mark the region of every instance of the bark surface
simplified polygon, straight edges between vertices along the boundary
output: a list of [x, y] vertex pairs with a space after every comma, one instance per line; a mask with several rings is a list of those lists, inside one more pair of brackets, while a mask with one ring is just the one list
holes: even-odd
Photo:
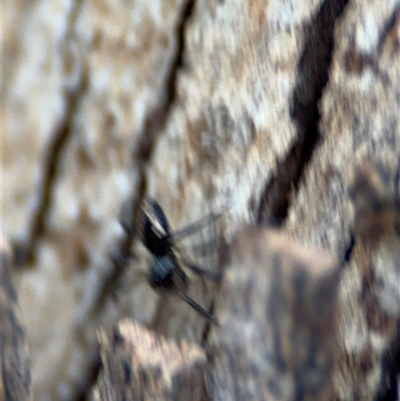
[[[242, 286], [238, 281], [243, 271], [235, 266], [233, 251], [243, 228], [250, 224], [278, 228], [288, 244], [288, 257], [302, 254], [304, 248], [330, 255], [332, 276], [330, 309], [338, 311], [336, 319], [325, 323], [337, 334], [334, 356], [332, 394], [339, 400], [394, 400], [399, 397], [400, 323], [400, 240], [398, 225], [400, 189], [400, 0], [364, 0], [252, 1], [137, 0], [8, 1], [3, 4], [2, 49], [2, 232], [12, 245], [14, 256], [12, 274], [23, 315], [30, 352], [33, 397], [42, 400], [75, 400], [90, 392], [98, 367], [98, 328], [116, 326], [122, 317], [130, 316], [160, 338], [199, 344], [211, 355], [218, 343], [229, 354], [233, 345], [177, 295], [152, 291], [144, 277], [152, 258], [134, 235], [126, 235], [118, 220], [131, 224], [138, 206], [146, 196], [153, 196], [163, 208], [174, 231], [214, 211], [224, 216], [178, 244], [196, 265], [227, 273], [221, 285], [189, 273], [191, 298], [221, 319], [221, 334], [235, 322], [234, 300], [230, 299], [234, 287], [245, 302], [253, 298], [254, 311], [270, 310], [274, 304], [267, 286], [257, 285], [268, 276], [271, 263], [263, 231], [255, 233], [254, 245], [267, 254], [260, 265], [251, 260], [252, 244], [244, 247], [250, 268]], [[302, 272], [309, 295], [296, 310], [298, 295], [287, 279], [277, 286], [277, 292], [290, 301], [274, 317], [293, 330], [302, 322], [295, 316], [313, 320], [313, 299], [326, 270], [310, 269], [303, 263], [292, 270]], [[223, 398], [217, 379], [227, 363], [224, 358], [207, 361], [207, 397]], [[276, 356], [296, 360], [295, 340], [277, 325], [275, 337], [287, 338], [282, 352], [267, 341], [261, 345], [268, 355], [274, 347]], [[265, 339], [269, 339], [269, 312], [247, 324], [265, 328]], [[251, 375], [251, 358], [237, 371]], [[284, 368], [278, 376], [290, 381], [290, 374]], [[253, 287], [254, 281], [255, 295], [239, 292]], [[326, 324], [314, 321], [317, 332]], [[297, 262], [282, 262], [282, 266], [297, 266]], [[317, 355], [325, 340], [312, 351]]]

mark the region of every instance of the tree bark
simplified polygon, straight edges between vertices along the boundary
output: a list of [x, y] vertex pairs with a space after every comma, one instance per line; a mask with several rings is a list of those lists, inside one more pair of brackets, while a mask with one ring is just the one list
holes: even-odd
[[99, 334], [99, 339], [101, 350], [102, 368], [96, 385], [92, 393], [93, 400], [99, 401], [140, 400], [146, 401], [157, 400], [186, 401], [184, 400], [202, 401], [206, 399], [204, 380], [206, 361], [205, 352], [197, 344], [189, 344], [183, 341], [178, 347], [173, 341], [161, 338], [137, 324], [127, 319], [120, 322], [116, 328], [108, 331], [102, 330]]
[[11, 248], [2, 235], [0, 235], [0, 253], [1, 257], [0, 274], [0, 350], [1, 354], [0, 377], [0, 396], [1, 400], [14, 401], [27, 401], [32, 400], [30, 367], [30, 363], [26, 338], [26, 332], [21, 321], [21, 312], [18, 303], [17, 294], [12, 281], [11, 272]]
[[[181, 244], [195, 264], [217, 271], [228, 265], [223, 252], [248, 224], [279, 229], [295, 243], [331, 254], [341, 267], [336, 310], [337, 350], [333, 371], [333, 394], [339, 400], [395, 400], [399, 388], [400, 312], [399, 234], [396, 225], [400, 192], [399, 0], [310, 0], [297, 4], [279, 1], [198, 1], [189, 0], [121, 1], [102, 0], [62, 2], [6, 1], [3, 6], [2, 169], [2, 231], [12, 244], [15, 256], [13, 275], [23, 313], [32, 361], [32, 386], [34, 399], [74, 400], [89, 392], [96, 367], [99, 326], [116, 326], [121, 318], [129, 316], [156, 334], [179, 343], [183, 340], [211, 349], [220, 341], [206, 320], [178, 297], [153, 291], [144, 278], [152, 258], [135, 237], [126, 235], [118, 220], [131, 223], [140, 202], [149, 195], [157, 200], [165, 211], [173, 232], [211, 212], [224, 210], [223, 217]], [[224, 287], [190, 275], [189, 296], [222, 320]], [[289, 306], [281, 314], [297, 327], [296, 315]], [[249, 279], [268, 273], [250, 269]], [[310, 292], [319, 281], [310, 272]], [[209, 384], [209, 397], [221, 397]], [[264, 308], [273, 301], [264, 293]], [[294, 342], [289, 341], [288, 352], [291, 359]], [[307, 305], [305, 320], [314, 315]], [[236, 320], [233, 312], [227, 326]], [[332, 294], [337, 282], [332, 278]]]

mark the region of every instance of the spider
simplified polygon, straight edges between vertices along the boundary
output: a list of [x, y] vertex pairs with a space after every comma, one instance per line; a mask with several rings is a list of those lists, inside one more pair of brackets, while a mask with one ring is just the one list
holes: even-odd
[[[148, 277], [151, 287], [155, 289], [164, 289], [177, 292], [185, 302], [213, 323], [218, 325], [218, 321], [205, 309], [193, 300], [187, 293], [189, 286], [189, 279], [184, 270], [183, 266], [190, 268], [194, 273], [204, 276], [217, 282], [221, 281], [221, 273], [207, 270], [193, 263], [185, 257], [183, 253], [176, 244], [176, 240], [180, 238], [192, 235], [202, 227], [219, 218], [220, 214], [211, 213], [199, 221], [191, 224], [178, 231], [172, 233], [167, 219], [161, 207], [154, 199], [148, 198], [144, 202], [140, 208], [136, 217], [135, 229], [141, 242], [153, 256]], [[133, 234], [133, 229], [122, 222], [122, 226], [129, 235]]]

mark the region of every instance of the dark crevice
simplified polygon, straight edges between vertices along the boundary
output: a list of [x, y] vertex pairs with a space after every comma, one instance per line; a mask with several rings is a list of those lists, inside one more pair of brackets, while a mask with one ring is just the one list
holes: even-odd
[[[178, 73], [183, 65], [183, 57], [185, 49], [185, 29], [187, 21], [191, 18], [195, 0], [188, 0], [181, 11], [181, 18], [177, 24], [176, 33], [176, 53], [169, 66], [169, 70], [166, 74], [165, 84], [160, 93], [159, 102], [149, 114], [145, 120], [143, 129], [135, 146], [133, 153], [133, 160], [138, 170], [142, 175], [141, 180], [145, 182], [146, 167], [151, 157], [155, 145], [157, 141], [157, 137], [164, 127], [176, 98], [176, 84]], [[145, 190], [146, 185], [142, 184]]]
[[343, 12], [348, 0], [327, 0], [323, 4], [315, 18], [305, 29], [305, 47], [297, 65], [298, 83], [291, 100], [291, 115], [297, 131], [298, 138], [284, 160], [278, 163], [277, 173], [267, 184], [261, 198], [257, 215], [258, 224], [282, 225], [287, 216], [293, 190], [297, 190], [298, 185], [308, 163], [311, 158], [320, 138], [319, 127], [320, 116], [318, 106], [324, 88], [328, 81], [334, 43], [334, 33], [335, 21]]
[[99, 374], [103, 368], [103, 365], [100, 356], [100, 350], [98, 346], [97, 348], [96, 355], [94, 359], [87, 369], [86, 374], [87, 379], [86, 383], [80, 391], [78, 391], [74, 397], [74, 401], [87, 401], [91, 399], [91, 395], [94, 385], [97, 383]]
[[351, 257], [355, 244], [355, 237], [354, 233], [352, 233], [347, 247], [344, 254], [343, 260], [344, 264], [348, 263], [350, 261]]
[[59, 124], [45, 152], [44, 161], [44, 166], [34, 203], [37, 205], [32, 215], [28, 233], [25, 239], [19, 242], [14, 242], [14, 249], [15, 257], [14, 262], [16, 266], [34, 264], [36, 259], [36, 246], [39, 240], [44, 236], [46, 217], [53, 202], [53, 196], [54, 184], [58, 177], [64, 149], [72, 133], [73, 127], [74, 117], [79, 100], [86, 85], [82, 83], [81, 87], [76, 92], [68, 94], [65, 109], [66, 110], [64, 118]]
[[[178, 73], [182, 65], [183, 56], [185, 49], [185, 27], [192, 14], [195, 0], [188, 0], [180, 13], [181, 17], [176, 27], [176, 53], [170, 64], [169, 70], [166, 74], [165, 85], [160, 90], [158, 103], [146, 118], [141, 132], [132, 152], [133, 168], [139, 173], [139, 178], [130, 198], [123, 208], [120, 218], [125, 226], [133, 228], [125, 236], [116, 247], [110, 258], [112, 264], [111, 273], [100, 290], [98, 298], [90, 314], [94, 316], [101, 312], [107, 300], [117, 296], [117, 291], [120, 280], [132, 255], [131, 250], [135, 238], [134, 223], [134, 218], [139, 207], [147, 192], [147, 167], [151, 159], [158, 136], [165, 125], [176, 98], [176, 84]], [[99, 371], [99, 363], [95, 363], [92, 369], [94, 373], [89, 381], [86, 393], [80, 395], [77, 400], [90, 399], [91, 389], [96, 382]]]
[[[380, 393], [377, 397], [377, 401], [400, 401], [399, 395], [400, 391], [399, 384], [400, 386], [400, 321], [398, 321], [397, 335], [392, 342], [392, 345], [382, 361], [383, 369], [382, 367], [383, 377], [381, 378]], [[394, 203], [396, 208], [400, 213], [400, 158], [398, 161], [397, 170], [394, 179], [394, 197], [395, 195]], [[396, 14], [399, 14], [398, 9]]]
[[[377, 53], [380, 55], [383, 49], [385, 43], [387, 39], [390, 35], [392, 31], [396, 30], [396, 28], [399, 22], [400, 18], [400, 6], [398, 6], [394, 11], [389, 19], [385, 25], [380, 36], [379, 41], [377, 48]], [[394, 36], [396, 35], [395, 33]]]
[[[35, 207], [31, 214], [26, 235], [21, 239], [17, 239], [13, 241], [14, 258], [13, 263], [15, 267], [19, 267], [29, 265], [34, 265], [36, 260], [36, 248], [38, 243], [45, 233], [46, 217], [53, 203], [53, 191], [60, 169], [64, 150], [73, 130], [74, 118], [78, 108], [79, 100], [83, 95], [87, 88], [87, 80], [83, 70], [75, 87], [71, 89], [64, 89], [65, 104], [64, 109], [65, 111], [62, 119], [58, 124], [44, 152], [43, 159], [43, 166], [36, 192], [34, 203]], [[73, 26], [78, 15], [82, 1], [77, 0], [67, 19], [67, 25], [69, 29], [62, 44], [63, 58], [64, 65], [68, 64], [71, 57], [66, 46]]]
[[398, 161], [397, 169], [394, 181], [394, 200], [396, 209], [400, 211], [400, 157]]
[[91, 313], [94, 315], [101, 311], [107, 299], [116, 295], [116, 291], [120, 279], [129, 261], [131, 254], [131, 249], [135, 240], [134, 219], [138, 208], [147, 192], [147, 167], [151, 159], [158, 136], [164, 127], [176, 98], [176, 84], [178, 73], [183, 63], [182, 62], [185, 49], [185, 29], [187, 21], [190, 19], [195, 1], [193, 0], [188, 0], [184, 6], [180, 14], [180, 19], [177, 24], [176, 31], [176, 52], [171, 62], [168, 72], [166, 73], [165, 84], [159, 91], [159, 102], [148, 115], [145, 120], [142, 130], [138, 136], [139, 139], [135, 142], [132, 154], [133, 164], [133, 169], [138, 172], [139, 178], [130, 198], [122, 210], [120, 219], [124, 221], [124, 225], [132, 228], [131, 232], [127, 232], [124, 238], [116, 245], [115, 250], [110, 257], [112, 265], [109, 276], [99, 292], [99, 297]]
[[[382, 376], [381, 380], [380, 391], [376, 398], [377, 401], [399, 401], [399, 394], [400, 389], [398, 387], [400, 380], [400, 335], [397, 336], [392, 343], [393, 345], [390, 350], [385, 357], [382, 362]], [[400, 333], [400, 323], [398, 328], [397, 333]]]

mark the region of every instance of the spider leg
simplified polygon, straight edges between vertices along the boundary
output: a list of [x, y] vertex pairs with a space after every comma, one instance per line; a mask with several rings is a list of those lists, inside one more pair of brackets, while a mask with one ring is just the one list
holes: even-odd
[[130, 251], [123, 252], [115, 250], [111, 254], [111, 260], [118, 265], [124, 266], [122, 265], [127, 264], [130, 259], [137, 259], [137, 255], [134, 253]]
[[206, 310], [198, 304], [191, 298], [185, 293], [180, 291], [179, 293], [183, 300], [187, 303], [194, 309], [205, 317], [218, 327], [220, 325], [219, 324], [216, 318], [214, 317]]
[[194, 254], [199, 255], [201, 256], [205, 254], [205, 251], [208, 254], [214, 254], [218, 252], [220, 248], [220, 242], [218, 237], [217, 236], [213, 238], [204, 243], [200, 244], [184, 246], [187, 251], [188, 249]]
[[203, 268], [197, 265], [185, 260], [184, 264], [197, 274], [200, 275], [204, 276], [213, 280], [216, 282], [220, 282], [222, 278], [222, 273], [220, 272], [216, 272], [206, 269]]
[[130, 237], [132, 237], [136, 234], [136, 230], [129, 224], [124, 220], [123, 219], [119, 219], [119, 222], [122, 227], [127, 235]]
[[203, 228], [222, 217], [223, 213], [210, 213], [199, 220], [188, 225], [174, 232], [172, 235], [174, 239], [177, 239], [193, 235], [194, 234]]

